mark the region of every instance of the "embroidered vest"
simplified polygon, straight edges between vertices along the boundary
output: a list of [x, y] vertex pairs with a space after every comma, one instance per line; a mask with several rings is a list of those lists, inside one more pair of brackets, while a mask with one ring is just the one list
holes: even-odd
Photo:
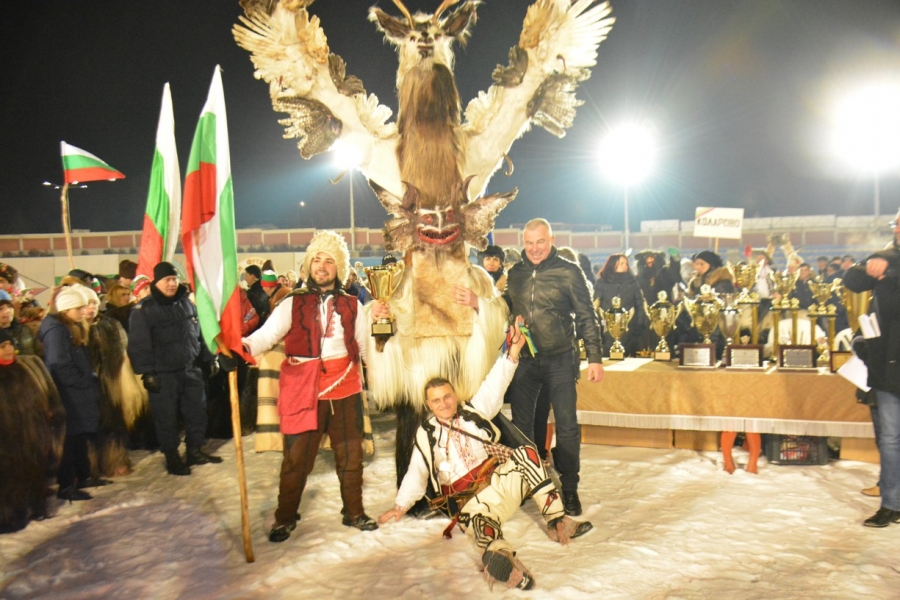
[[[292, 295], [292, 324], [284, 340], [286, 356], [317, 357], [321, 356], [321, 341], [323, 336], [319, 314], [320, 294], [304, 291]], [[350, 360], [355, 363], [359, 363], [359, 349], [355, 337], [356, 321], [358, 309], [358, 302], [356, 298], [340, 292], [333, 295], [335, 310], [339, 316], [344, 330], [344, 340]]]
[[[427, 418], [416, 432], [415, 445], [422, 454], [428, 467], [429, 476], [434, 490], [440, 490], [440, 485], [438, 481], [438, 468], [435, 464], [433, 449], [438, 440], [438, 430], [442, 430], [447, 433], [448, 429], [433, 422], [431, 418]], [[473, 423], [486, 434], [485, 441], [497, 442], [500, 438], [500, 432], [494, 424], [479, 413], [464, 405], [459, 408], [458, 414], [463, 421]]]

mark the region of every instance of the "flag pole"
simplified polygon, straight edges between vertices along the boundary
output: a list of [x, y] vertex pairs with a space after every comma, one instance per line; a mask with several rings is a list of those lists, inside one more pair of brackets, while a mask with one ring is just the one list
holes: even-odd
[[72, 243], [69, 225], [69, 210], [67, 193], [69, 184], [65, 183], [61, 189], [62, 221], [66, 246], [70, 269], [75, 269], [72, 248]]
[[[245, 556], [248, 563], [256, 562], [252, 546], [249, 513], [249, 507], [244, 458], [237, 378], [237, 371], [233, 370], [228, 373], [229, 392], [232, 420], [233, 437], [235, 446], [236, 463], [238, 471], [240, 494], [242, 526], [242, 534]], [[215, 340], [221, 354], [231, 357], [232, 353], [223, 343], [220, 336], [216, 336]]]

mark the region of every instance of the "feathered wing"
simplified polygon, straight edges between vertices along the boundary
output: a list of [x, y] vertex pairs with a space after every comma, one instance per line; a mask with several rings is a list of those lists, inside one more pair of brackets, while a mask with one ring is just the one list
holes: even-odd
[[403, 193], [395, 151], [398, 139], [396, 124], [387, 122], [392, 113], [391, 109], [378, 103], [377, 96], [367, 95], [360, 79], [347, 75], [343, 60], [329, 51], [326, 37], [317, 18], [295, 4], [277, 3], [269, 15], [266, 4], [248, 3], [244, 6], [248, 14], [239, 17], [243, 25], [234, 25], [232, 32], [238, 45], [250, 52], [255, 69], [255, 77], [268, 83], [273, 107], [276, 111], [287, 113], [288, 117], [279, 121], [286, 128], [285, 138], [297, 138], [301, 155], [306, 159], [330, 149], [338, 139], [355, 149], [361, 157], [359, 171], [399, 196]]
[[483, 192], [491, 176], [501, 164], [512, 143], [534, 124], [541, 126], [558, 137], [563, 137], [573, 121], [576, 109], [582, 102], [575, 98], [576, 85], [590, 76], [589, 68], [596, 64], [597, 48], [606, 37], [614, 22], [608, 2], [594, 5], [594, 0], [537, 0], [528, 9], [518, 44], [510, 50], [510, 63], [507, 67], [498, 66], [493, 73], [494, 84], [486, 93], [482, 92], [467, 105], [463, 128], [465, 139], [465, 175], [474, 175], [470, 188], [476, 196]]

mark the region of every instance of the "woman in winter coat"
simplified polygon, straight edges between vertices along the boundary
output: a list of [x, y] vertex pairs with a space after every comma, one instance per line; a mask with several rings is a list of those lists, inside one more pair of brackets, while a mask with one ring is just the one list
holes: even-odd
[[87, 347], [87, 336], [82, 323], [88, 299], [75, 287], [67, 287], [60, 291], [54, 300], [57, 314], [49, 314], [44, 320], [39, 331], [39, 336], [44, 346], [45, 363], [58, 389], [66, 414], [66, 434], [62, 457], [57, 476], [59, 487], [57, 497], [69, 500], [88, 500], [92, 497], [81, 489], [95, 483], [91, 478], [91, 467], [88, 454], [88, 442], [98, 429], [100, 414], [100, 387], [96, 376], [92, 370]]
[[[647, 339], [645, 334], [648, 329], [648, 320], [644, 308], [644, 300], [639, 281], [631, 271], [628, 259], [624, 254], [613, 254], [608, 258], [595, 283], [594, 290], [595, 304], [599, 304], [600, 312], [612, 309], [612, 299], [617, 296], [621, 301], [621, 307], [627, 311], [634, 310], [627, 333], [620, 339], [626, 350], [626, 356], [634, 356], [638, 350], [643, 350], [639, 345], [642, 338]], [[614, 339], [605, 328], [603, 336], [603, 344], [604, 354], [608, 353]]]

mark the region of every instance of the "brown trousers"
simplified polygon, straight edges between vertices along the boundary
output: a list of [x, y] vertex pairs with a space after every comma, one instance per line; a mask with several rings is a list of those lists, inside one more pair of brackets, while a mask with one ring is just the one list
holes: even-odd
[[334, 455], [344, 511], [349, 518], [356, 518], [364, 513], [362, 498], [362, 439], [357, 408], [360, 403], [359, 393], [344, 399], [331, 401], [323, 400], [318, 401], [317, 430], [285, 436], [278, 502], [278, 507], [275, 513], [276, 524], [294, 523], [308, 477], [313, 469], [323, 434], [328, 434]]

